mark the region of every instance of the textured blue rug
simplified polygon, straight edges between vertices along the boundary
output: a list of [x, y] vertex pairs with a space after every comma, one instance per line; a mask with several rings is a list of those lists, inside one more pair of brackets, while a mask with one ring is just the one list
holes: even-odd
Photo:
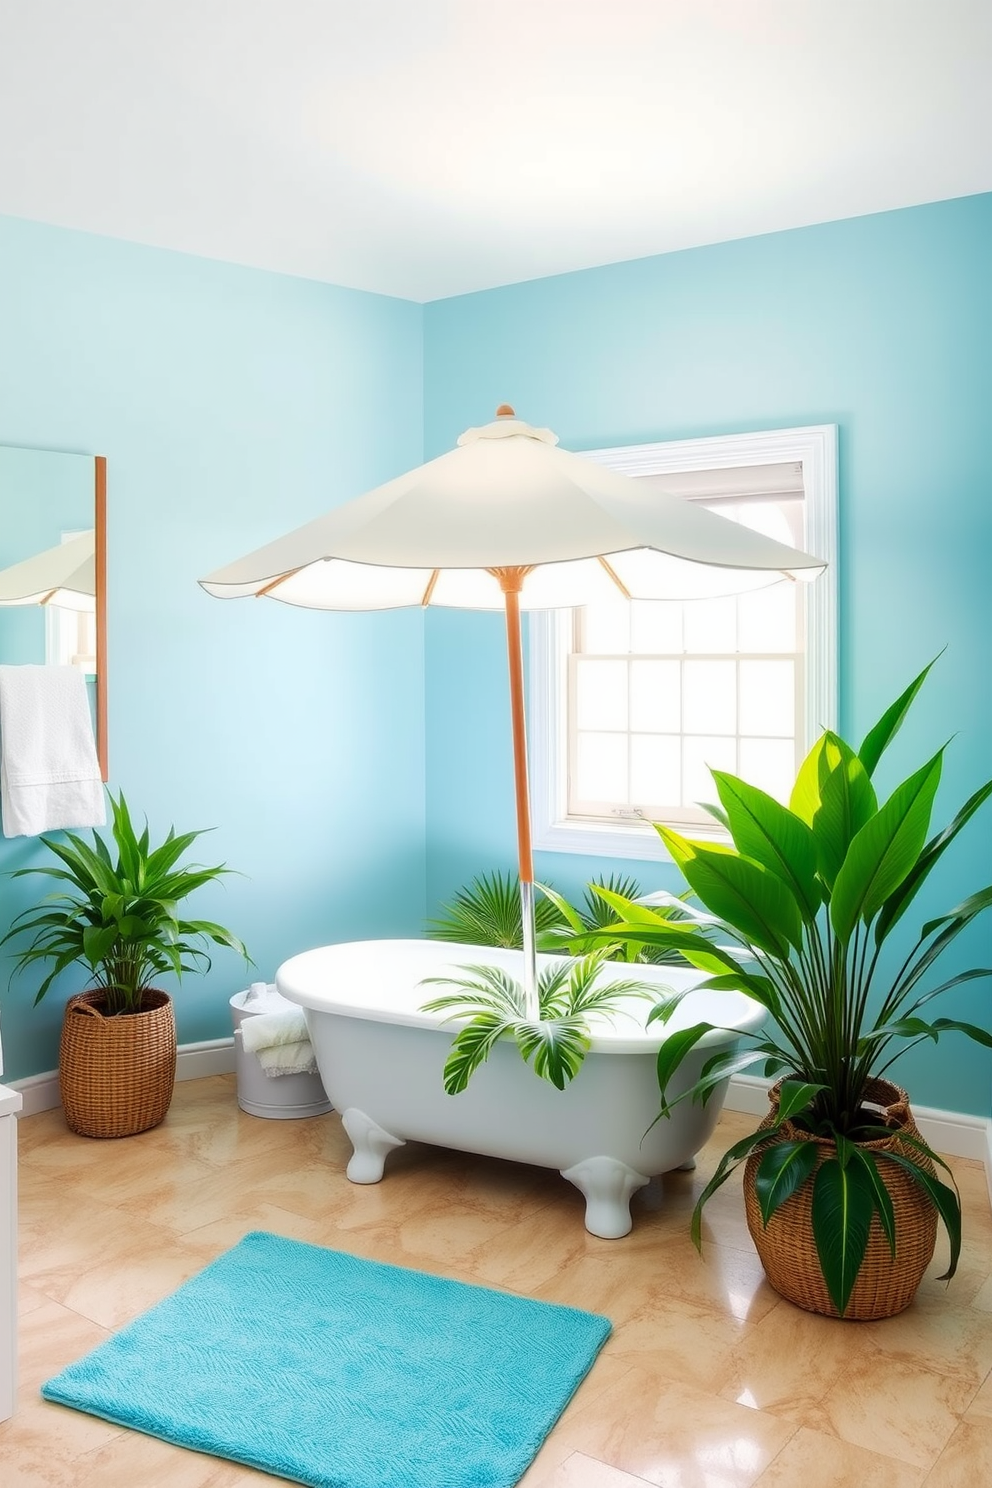
[[362, 1259], [256, 1231], [122, 1331], [42, 1386], [46, 1398], [193, 1449], [247, 1464], [316, 1488], [509, 1488], [520, 1478], [609, 1335], [610, 1323], [602, 1317]]

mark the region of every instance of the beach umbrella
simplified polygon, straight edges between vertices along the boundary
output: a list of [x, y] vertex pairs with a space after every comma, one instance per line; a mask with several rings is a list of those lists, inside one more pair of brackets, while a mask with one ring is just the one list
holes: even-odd
[[87, 531], [1, 570], [0, 575], [0, 606], [15, 606], [31, 604], [51, 605], [74, 610], [93, 610], [95, 606], [95, 536], [93, 531]]
[[504, 404], [491, 424], [462, 433], [456, 448], [354, 499], [200, 580], [207, 592], [220, 598], [267, 597], [301, 607], [340, 610], [438, 606], [503, 610], [506, 617], [518, 844], [524, 935], [524, 981], [530, 1013], [536, 1016], [534, 903], [520, 610], [574, 607], [619, 594], [628, 599], [685, 599], [738, 593], [784, 579], [812, 579], [823, 569], [823, 562], [670, 493], [662, 477], [632, 477], [612, 471], [590, 459], [561, 449], [552, 431], [531, 427]]

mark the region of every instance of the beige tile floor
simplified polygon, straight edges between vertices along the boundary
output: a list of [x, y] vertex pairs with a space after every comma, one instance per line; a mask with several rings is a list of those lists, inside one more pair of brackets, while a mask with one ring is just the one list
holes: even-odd
[[352, 1187], [343, 1172], [349, 1146], [335, 1115], [299, 1122], [264, 1121], [239, 1112], [231, 1076], [180, 1083], [167, 1121], [153, 1132], [119, 1142], [90, 1141], [68, 1134], [59, 1111], [20, 1122], [21, 1280], [20, 1393], [16, 1415], [0, 1427], [0, 1485], [10, 1488], [246, 1488], [279, 1480], [190, 1452], [41, 1401], [38, 1384], [181, 1283], [249, 1230], [261, 1228], [361, 1255], [600, 1311], [615, 1323], [608, 1343], [522, 1482], [523, 1488], [914, 1488], [985, 1488], [992, 1483], [992, 1223], [983, 1170], [977, 1163], [953, 1162], [965, 1209], [965, 1245], [959, 1274], [948, 1287], [938, 1281], [942, 1249], [911, 1310], [884, 1324], [848, 1324], [810, 1317], [778, 1298], [765, 1282], [742, 1218], [739, 1194], [730, 1184], [711, 1204], [701, 1260], [686, 1233], [694, 1197], [723, 1147], [747, 1128], [747, 1118], [727, 1113], [696, 1174], [671, 1174], [634, 1197], [634, 1231], [622, 1241], [602, 1241], [585, 1233], [579, 1195], [555, 1173], [418, 1146], [393, 1153], [380, 1186]]

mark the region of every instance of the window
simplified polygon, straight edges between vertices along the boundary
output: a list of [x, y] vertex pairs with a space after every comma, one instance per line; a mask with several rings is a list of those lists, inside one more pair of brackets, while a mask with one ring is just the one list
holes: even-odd
[[535, 847], [656, 860], [664, 851], [649, 822], [663, 820], [695, 834], [720, 835], [719, 826], [698, 804], [715, 799], [710, 766], [738, 773], [779, 798], [786, 799], [798, 764], [820, 729], [836, 724], [835, 677], [836, 595], [836, 430], [824, 427], [593, 452], [588, 456], [632, 475], [665, 473], [677, 493], [827, 559], [828, 571], [812, 585], [784, 582], [733, 598], [686, 601], [617, 601], [531, 617], [531, 757]]

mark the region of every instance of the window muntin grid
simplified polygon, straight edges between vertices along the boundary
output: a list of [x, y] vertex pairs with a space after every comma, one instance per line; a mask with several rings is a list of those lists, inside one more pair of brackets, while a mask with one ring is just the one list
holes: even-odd
[[[611, 601], [574, 611], [567, 680], [569, 816], [602, 819], [640, 817], [683, 825], [713, 824], [699, 803], [716, 799], [710, 768], [738, 773], [780, 799], [786, 799], [807, 745], [804, 737], [805, 659], [804, 608], [800, 584], [784, 581], [765, 589], [729, 598], [687, 601]], [[803, 545], [803, 498], [799, 493], [775, 498], [723, 499], [704, 503], [720, 513], [797, 547]]]

